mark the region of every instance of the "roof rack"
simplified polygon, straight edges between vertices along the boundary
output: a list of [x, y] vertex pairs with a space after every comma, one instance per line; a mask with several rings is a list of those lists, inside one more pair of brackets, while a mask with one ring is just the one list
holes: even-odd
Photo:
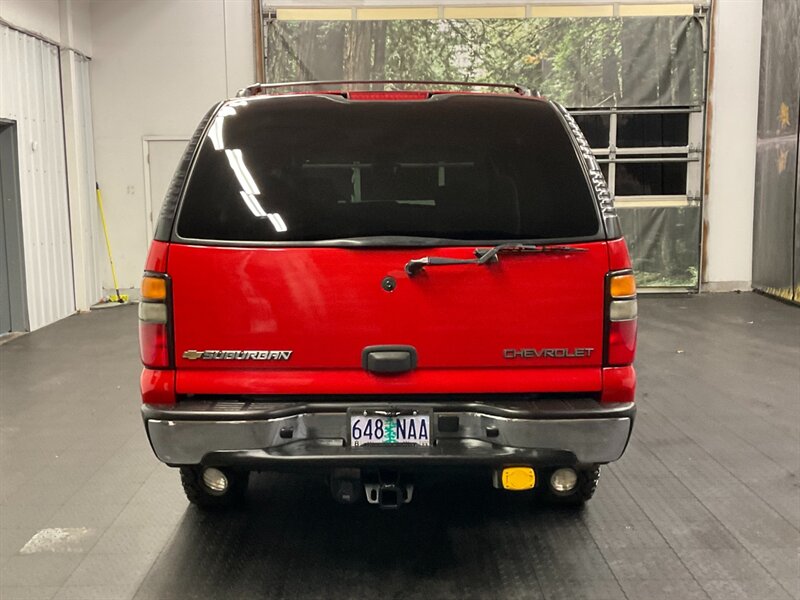
[[342, 85], [348, 86], [374, 84], [383, 85], [389, 84], [406, 85], [429, 85], [463, 87], [481, 87], [513, 90], [517, 94], [524, 96], [539, 96], [538, 92], [532, 91], [528, 88], [518, 84], [506, 84], [483, 82], [464, 82], [442, 81], [412, 80], [324, 80], [320, 81], [307, 81], [272, 83], [256, 83], [241, 89], [237, 92], [237, 97], [247, 97], [257, 95], [275, 89], [294, 87], [308, 87]]

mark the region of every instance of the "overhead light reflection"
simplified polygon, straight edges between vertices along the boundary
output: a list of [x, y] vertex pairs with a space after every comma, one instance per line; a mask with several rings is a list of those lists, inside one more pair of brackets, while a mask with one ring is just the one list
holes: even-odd
[[220, 150], [224, 148], [224, 143], [222, 135], [223, 124], [224, 118], [216, 118], [209, 129], [208, 137], [211, 140], [215, 150]]
[[[241, 196], [248, 208], [256, 217], [262, 218], [268, 216], [256, 197], [244, 191], [240, 191]], [[272, 221], [271, 216], [270, 219]]]
[[276, 231], [277, 232], [286, 232], [288, 228], [287, 227], [284, 221], [279, 213], [267, 213], [266, 215], [269, 219]]
[[246, 206], [256, 218], [268, 218], [276, 232], [285, 232], [289, 229], [279, 213], [267, 213], [256, 196], [260, 195], [260, 191], [244, 162], [242, 149], [225, 149], [223, 136], [224, 122], [225, 117], [237, 115], [234, 107], [246, 104], [243, 100], [242, 102], [232, 102], [220, 108], [209, 129], [208, 136], [216, 150], [224, 150], [229, 163], [242, 189], [239, 193]]
[[243, 190], [253, 195], [258, 195], [260, 192], [252, 176], [244, 163], [241, 149], [226, 149], [225, 152], [231, 167], [238, 180]]
[[220, 108], [209, 130], [208, 136], [211, 140], [215, 150], [220, 150], [224, 148], [223, 132], [225, 116], [235, 116], [236, 110], [231, 106], [227, 105]]

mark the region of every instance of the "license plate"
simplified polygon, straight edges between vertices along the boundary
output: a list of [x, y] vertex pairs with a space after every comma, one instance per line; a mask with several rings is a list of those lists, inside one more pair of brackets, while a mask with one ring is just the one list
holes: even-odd
[[423, 446], [431, 446], [430, 415], [405, 415], [393, 416], [350, 414], [350, 438], [352, 446], [379, 445], [392, 445], [399, 444]]

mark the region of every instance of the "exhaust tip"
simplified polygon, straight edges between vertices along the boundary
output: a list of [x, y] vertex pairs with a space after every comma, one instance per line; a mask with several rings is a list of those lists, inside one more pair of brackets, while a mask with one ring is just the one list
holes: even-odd
[[571, 468], [559, 468], [551, 474], [550, 485], [555, 492], [563, 494], [571, 492], [575, 487], [578, 480], [578, 476], [575, 470]]
[[224, 494], [228, 490], [229, 482], [227, 476], [219, 469], [211, 467], [208, 467], [203, 470], [202, 476], [204, 485], [213, 493], [220, 495]]

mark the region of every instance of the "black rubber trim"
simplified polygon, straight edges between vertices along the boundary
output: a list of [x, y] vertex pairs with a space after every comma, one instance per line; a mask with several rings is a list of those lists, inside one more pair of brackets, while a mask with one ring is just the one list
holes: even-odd
[[187, 178], [201, 142], [212, 118], [224, 103], [220, 102], [209, 109], [198, 125], [188, 143], [181, 157], [168, 187], [156, 225], [154, 233], [154, 240], [168, 242], [171, 238], [179, 204], [182, 198]]
[[482, 446], [471, 445], [457, 440], [444, 440], [427, 449], [415, 448], [397, 448], [388, 453], [384, 447], [380, 453], [368, 447], [356, 448], [305, 441], [300, 441], [265, 450], [249, 450], [217, 451], [206, 454], [200, 463], [206, 466], [241, 467], [269, 470], [279, 470], [283, 467], [293, 471], [303, 469], [356, 467], [373, 468], [393, 467], [403, 469], [420, 469], [456, 466], [479, 466], [498, 467], [513, 464], [524, 464], [536, 467], [565, 466], [576, 466], [578, 462], [574, 454], [564, 450], [540, 449], [522, 449], [486, 443]]
[[475, 412], [498, 417], [541, 420], [552, 419], [579, 419], [634, 418], [636, 410], [635, 402], [604, 404], [592, 399], [577, 402], [573, 400], [563, 406], [548, 408], [543, 407], [541, 401], [531, 401], [496, 403], [447, 401], [432, 402], [412, 401], [394, 401], [389, 397], [384, 397], [380, 403], [374, 401], [346, 402], [276, 402], [272, 403], [258, 402], [204, 401], [183, 401], [173, 405], [142, 404], [143, 420], [227, 421], [256, 420], [274, 419], [302, 414], [325, 413], [340, 413], [344, 415], [350, 409], [383, 407], [402, 408], [406, 406], [438, 413], [449, 414], [460, 412]]
[[623, 237], [614, 202], [603, 176], [603, 184], [604, 190], [609, 196], [609, 201], [604, 201], [600, 196], [600, 191], [590, 177], [590, 162], [597, 159], [586, 157], [580, 147], [582, 143], [591, 151], [590, 146], [576, 122], [576, 133], [572, 129], [568, 121], [574, 122], [574, 119], [569, 111], [562, 105], [553, 101], [549, 101], [550, 105], [554, 107], [560, 118], [563, 125], [567, 131], [582, 168], [586, 182], [590, 189], [599, 218], [602, 231], [606, 240], [611, 240]]

